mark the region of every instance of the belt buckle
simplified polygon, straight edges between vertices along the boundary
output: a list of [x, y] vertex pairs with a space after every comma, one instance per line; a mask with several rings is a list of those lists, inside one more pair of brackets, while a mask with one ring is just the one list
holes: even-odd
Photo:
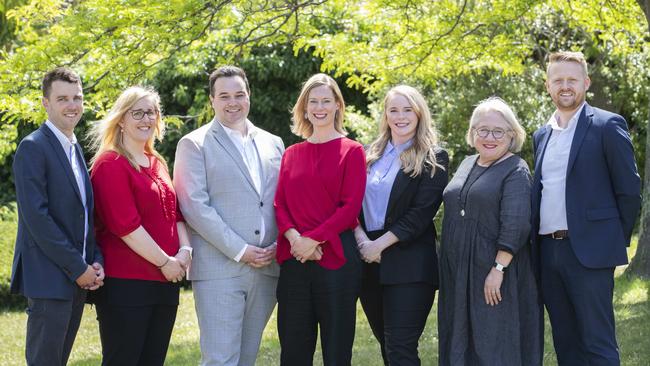
[[[551, 233], [551, 238], [555, 240], [563, 240], [565, 237], [564, 232], [560, 230]], [[559, 233], [557, 237], [556, 234], [556, 233]]]

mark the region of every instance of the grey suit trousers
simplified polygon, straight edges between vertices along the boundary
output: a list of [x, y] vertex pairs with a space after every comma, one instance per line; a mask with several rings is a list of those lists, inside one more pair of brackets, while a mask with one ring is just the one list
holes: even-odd
[[277, 277], [267, 275], [256, 269], [252, 269], [241, 276], [221, 279], [196, 280], [192, 282], [196, 311], [200, 330], [201, 366], [254, 366], [259, 348], [263, 331], [276, 304], [276, 295]]
[[28, 298], [26, 340], [26, 361], [29, 366], [41, 366], [45, 365], [60, 366], [66, 365], [80, 324], [86, 297], [87, 291], [77, 287], [71, 300]]

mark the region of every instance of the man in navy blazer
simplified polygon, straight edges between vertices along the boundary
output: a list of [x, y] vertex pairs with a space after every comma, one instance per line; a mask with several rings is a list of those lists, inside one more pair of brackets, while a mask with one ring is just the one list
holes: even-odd
[[551, 322], [554, 345], [559, 365], [620, 365], [620, 359], [615, 334], [615, 324], [613, 308], [614, 268], [627, 263], [626, 251], [640, 206], [640, 178], [637, 171], [633, 149], [626, 122], [621, 116], [591, 106], [585, 102], [585, 95], [590, 85], [586, 60], [581, 52], [559, 52], [550, 55], [547, 71], [546, 87], [557, 109], [547, 124], [534, 133], [535, 168], [533, 195], [533, 243], [539, 254], [542, 295]]
[[69, 69], [58, 68], [45, 74], [42, 85], [43, 93], [42, 103], [49, 119], [39, 128], [21, 141], [14, 157], [13, 169], [19, 218], [11, 282], [11, 292], [23, 294], [28, 299], [26, 341], [26, 360], [28, 365], [66, 365], [80, 323], [87, 290], [94, 290], [103, 284], [104, 273], [102, 265], [103, 259], [95, 243], [93, 228], [93, 199], [90, 182], [82, 151], [73, 132], [83, 113], [83, 94], [79, 76]]

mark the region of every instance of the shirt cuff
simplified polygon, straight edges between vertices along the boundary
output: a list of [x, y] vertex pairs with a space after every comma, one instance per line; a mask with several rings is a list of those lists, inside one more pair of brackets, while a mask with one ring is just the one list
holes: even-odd
[[244, 254], [248, 246], [249, 245], [245, 245], [240, 251], [233, 259], [237, 262], [241, 262], [240, 261]]

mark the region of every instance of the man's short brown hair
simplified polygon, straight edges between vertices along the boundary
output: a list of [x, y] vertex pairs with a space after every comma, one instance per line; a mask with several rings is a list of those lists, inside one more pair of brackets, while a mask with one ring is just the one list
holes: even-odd
[[44, 98], [48, 98], [51, 91], [52, 84], [56, 81], [62, 81], [70, 83], [75, 83], [81, 85], [81, 80], [78, 74], [72, 70], [68, 68], [64, 67], [58, 67], [46, 73], [42, 81], [42, 90]]
[[236, 66], [229, 65], [225, 65], [218, 68], [212, 72], [209, 78], [209, 89], [210, 96], [214, 96], [213, 91], [214, 84], [218, 78], [229, 77], [233, 77], [237, 76], [241, 77], [245, 84], [247, 93], [250, 95], [250, 90], [248, 81], [244, 70]]
[[588, 65], [584, 55], [582, 52], [561, 51], [559, 52], [550, 53], [547, 66], [547, 74], [552, 63], [563, 62], [574, 62], [579, 64], [582, 66], [585, 76], [588, 76]]

